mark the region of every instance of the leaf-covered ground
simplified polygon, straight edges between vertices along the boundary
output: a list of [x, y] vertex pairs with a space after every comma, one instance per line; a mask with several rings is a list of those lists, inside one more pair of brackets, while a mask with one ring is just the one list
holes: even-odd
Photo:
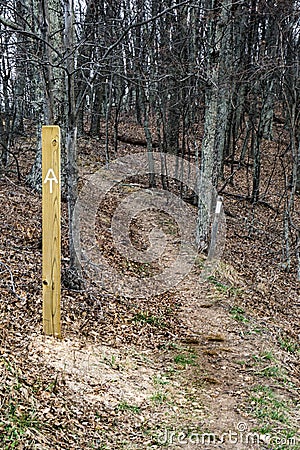
[[[17, 179], [14, 166], [0, 178], [1, 218], [0, 270], [1, 316], [0, 366], [0, 449], [154, 449], [165, 448], [277, 449], [300, 448], [299, 403], [299, 288], [294, 271], [287, 273], [282, 270], [281, 252], [282, 226], [280, 196], [280, 163], [274, 172], [272, 163], [276, 164], [276, 143], [266, 143], [263, 156], [266, 160], [262, 184], [266, 191], [263, 202], [254, 207], [247, 199], [247, 165], [237, 170], [234, 186], [228, 184], [223, 192], [227, 223], [226, 245], [221, 261], [206, 281], [200, 281], [206, 256], [200, 255], [188, 276], [170, 291], [153, 298], [137, 299], [126, 296], [119, 288], [113, 293], [93, 287], [87, 292], [76, 292], [62, 288], [62, 316], [63, 340], [55, 340], [42, 335], [41, 256], [41, 197], [25, 186], [25, 175], [33, 155], [30, 145], [20, 151], [21, 180]], [[114, 260], [112, 245], [107, 234], [107, 220], [114, 205], [110, 198], [100, 216], [97, 235], [106, 239], [103, 249], [114, 265], [126, 275], [149, 276], [141, 266]], [[81, 140], [80, 155], [82, 177], [97, 170], [103, 162], [104, 148], [102, 141]], [[170, 238], [165, 263], [171, 258], [175, 247], [170, 244], [178, 238], [172, 223], [163, 215], [150, 218], [160, 221]], [[132, 238], [137, 246], [143, 247], [149, 220], [139, 219], [134, 225]], [[67, 265], [67, 218], [63, 204], [63, 268]], [[120, 144], [120, 155], [139, 150], [124, 144]]]

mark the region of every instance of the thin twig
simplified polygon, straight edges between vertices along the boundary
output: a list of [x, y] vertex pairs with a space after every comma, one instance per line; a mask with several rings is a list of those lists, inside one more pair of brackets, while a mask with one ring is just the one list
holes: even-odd
[[24, 299], [24, 298], [19, 296], [16, 291], [15, 286], [15, 285], [12, 272], [9, 266], [1, 261], [0, 260], [0, 265], [4, 266], [7, 271], [9, 272], [10, 276], [10, 280], [12, 288], [12, 291], [15, 296], [19, 299], [23, 301]]

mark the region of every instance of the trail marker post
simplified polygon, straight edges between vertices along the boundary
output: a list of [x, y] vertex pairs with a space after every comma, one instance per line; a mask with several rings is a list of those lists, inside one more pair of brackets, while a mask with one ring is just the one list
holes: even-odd
[[43, 330], [46, 335], [50, 335], [61, 338], [60, 307], [61, 283], [61, 198], [60, 165], [60, 128], [57, 126], [43, 126], [42, 129], [42, 242], [42, 253], [43, 251], [42, 266], [43, 302]]

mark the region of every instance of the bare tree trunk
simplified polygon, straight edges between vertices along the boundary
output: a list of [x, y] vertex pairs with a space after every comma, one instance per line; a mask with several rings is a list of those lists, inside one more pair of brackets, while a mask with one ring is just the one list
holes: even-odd
[[65, 28], [64, 33], [65, 65], [65, 70], [66, 76], [65, 80], [66, 94], [66, 147], [67, 169], [68, 214], [69, 216], [69, 267], [65, 274], [64, 281], [67, 287], [74, 289], [83, 289], [84, 285], [80, 260], [77, 254], [75, 246], [75, 239], [79, 239], [79, 229], [74, 213], [75, 206], [78, 196], [78, 178], [77, 155], [77, 133], [75, 92], [74, 79], [75, 60], [74, 51], [74, 4], [73, 0], [64, 0], [64, 10]]
[[146, 138], [148, 156], [149, 168], [149, 184], [151, 188], [156, 186], [153, 155], [152, 152], [153, 148], [152, 141], [152, 135], [149, 126], [149, 101], [147, 101], [146, 95], [142, 87], [140, 87], [140, 110], [142, 114], [144, 130]]
[[[24, 65], [24, 56], [27, 53], [26, 48], [26, 43], [28, 46], [28, 40], [26, 36], [22, 35], [17, 36], [18, 43], [16, 49], [16, 71], [15, 94], [15, 116], [14, 131], [21, 134], [24, 130], [24, 105], [25, 101], [24, 98], [27, 74], [26, 71], [26, 65]], [[28, 4], [27, 0], [22, 0], [16, 3], [16, 8], [15, 21], [21, 29], [25, 29], [24, 23], [24, 19], [26, 15], [26, 8]]]
[[104, 98], [104, 92], [103, 83], [98, 79], [101, 77], [97, 77], [94, 83], [92, 94], [91, 103], [91, 111], [90, 130], [90, 134], [93, 136], [99, 137], [100, 133], [100, 123], [101, 113], [103, 108]]
[[210, 218], [212, 207], [213, 197], [212, 186], [216, 186], [217, 180], [217, 162], [215, 156], [215, 140], [217, 123], [218, 109], [217, 74], [216, 68], [210, 71], [211, 83], [211, 92], [207, 93], [206, 101], [205, 124], [204, 134], [201, 151], [201, 164], [200, 175], [198, 183], [198, 215], [196, 241], [199, 248], [205, 249], [208, 245], [210, 222]]
[[221, 3], [219, 17], [217, 21], [209, 19], [208, 24], [208, 44], [212, 50], [208, 62], [207, 70], [209, 87], [207, 89], [205, 101], [205, 116], [204, 135], [202, 143], [201, 156], [201, 166], [198, 190], [198, 215], [196, 241], [199, 248], [206, 248], [208, 245], [212, 211], [216, 200], [216, 190], [224, 153], [225, 137], [229, 115], [228, 70], [226, 66], [230, 58], [228, 44], [229, 31], [227, 27], [230, 26], [231, 2], [227, 0]]
[[40, 83], [37, 84], [37, 95], [39, 108], [43, 110], [43, 114], [38, 116], [39, 117], [39, 121], [37, 129], [37, 138], [36, 155], [35, 160], [30, 172], [27, 177], [27, 184], [33, 189], [41, 193], [42, 179], [41, 180], [42, 171], [42, 159], [41, 136], [41, 128], [42, 124], [53, 124], [54, 120], [54, 109], [55, 111], [54, 94], [52, 59], [50, 20], [48, 5], [48, 1], [42, 0], [39, 4], [39, 14], [41, 26], [42, 43], [41, 48], [41, 65], [40, 70], [43, 89]]
[[8, 41], [5, 39], [1, 39], [1, 46], [2, 54], [0, 64], [1, 75], [2, 95], [0, 107], [3, 112], [1, 115], [2, 124], [1, 137], [1, 158], [0, 162], [5, 168], [9, 162], [10, 140], [12, 124], [12, 111], [10, 103], [10, 85], [9, 87], [10, 78], [9, 74], [11, 70], [8, 58]]

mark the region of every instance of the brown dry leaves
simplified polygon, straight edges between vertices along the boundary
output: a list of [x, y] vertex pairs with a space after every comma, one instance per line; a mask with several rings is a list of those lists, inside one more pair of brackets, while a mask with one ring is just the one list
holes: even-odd
[[[108, 293], [92, 283], [89, 292], [62, 291], [63, 342], [41, 337], [41, 198], [12, 177], [0, 180], [1, 221], [0, 270], [1, 303], [0, 308], [0, 448], [41, 449], [122, 449], [161, 448], [158, 437], [165, 429], [200, 432], [207, 430], [218, 433], [235, 428], [238, 422], [246, 422], [250, 428], [258, 424], [247, 404], [250, 390], [259, 383], [266, 383], [263, 373], [272, 363], [262, 356], [271, 352], [284, 369], [289, 386], [299, 386], [299, 366], [296, 353], [288, 353], [278, 346], [278, 336], [290, 338], [299, 336], [299, 289], [293, 274], [282, 273], [278, 266], [280, 259], [281, 224], [279, 216], [263, 205], [251, 206], [248, 202], [225, 196], [225, 206], [233, 217], [227, 217], [227, 237], [224, 264], [219, 267], [209, 283], [197, 283], [202, 266], [197, 264], [185, 280], [172, 291], [155, 298], [137, 300], [123, 296], [122, 292]], [[126, 265], [123, 260], [117, 260], [106, 230], [114, 203], [110, 202], [103, 211], [98, 231], [108, 258], [128, 275], [138, 269], [138, 265]], [[81, 158], [85, 173], [95, 171], [104, 155], [103, 144], [84, 140], [82, 144]], [[132, 226], [132, 238], [141, 249], [146, 246], [150, 218], [141, 217]], [[247, 193], [245, 167], [238, 173], [230, 192]], [[287, 387], [279, 377], [267, 381], [286, 395], [296, 398], [297, 391]], [[63, 204], [63, 265], [67, 264], [67, 220]], [[238, 322], [231, 313], [234, 307], [236, 311], [245, 310], [245, 321]], [[278, 185], [275, 180], [270, 188], [268, 202], [274, 200]], [[161, 216], [162, 224], [170, 227], [170, 236], [176, 240], [176, 229]], [[274, 161], [269, 157], [275, 150], [270, 146], [264, 149], [265, 161]], [[120, 154], [127, 154], [129, 146], [120, 144]], [[174, 256], [170, 245], [164, 263]], [[254, 365], [253, 355], [261, 360], [259, 368]], [[296, 412], [291, 410], [292, 422], [296, 422]], [[183, 448], [175, 444], [169, 448]]]

